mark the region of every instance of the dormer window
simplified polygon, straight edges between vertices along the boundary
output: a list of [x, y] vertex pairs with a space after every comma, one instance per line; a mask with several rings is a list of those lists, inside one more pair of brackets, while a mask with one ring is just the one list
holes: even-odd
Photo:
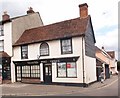
[[0, 25], [0, 36], [1, 36], [5, 35], [3, 33], [3, 25]]
[[49, 46], [46, 42], [42, 42], [44, 43], [41, 43], [40, 48], [40, 56], [48, 56], [49, 54]]

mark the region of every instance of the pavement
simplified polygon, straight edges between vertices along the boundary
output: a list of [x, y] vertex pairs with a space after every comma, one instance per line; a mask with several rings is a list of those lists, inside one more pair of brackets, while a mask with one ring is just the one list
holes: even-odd
[[4, 84], [0, 85], [1, 89], [2, 89], [2, 93], [0, 95], [5, 96], [51, 96], [68, 94], [80, 92], [84, 92], [89, 90], [98, 89], [106, 86], [110, 86], [110, 85], [118, 80], [118, 75], [114, 75], [112, 76], [108, 79], [105, 80], [104, 83], [98, 82], [96, 82], [92, 84], [85, 88], [81, 87], [72, 86], [56, 85], [51, 85], [35, 84], [28, 84], [20, 83], [16, 82], [18, 83], [8, 84]]
[[103, 83], [99, 82], [95, 82], [95, 83], [90, 85], [89, 88], [100, 88], [105, 86], [109, 86], [110, 85], [118, 80], [118, 75], [111, 75], [110, 78], [106, 79]]

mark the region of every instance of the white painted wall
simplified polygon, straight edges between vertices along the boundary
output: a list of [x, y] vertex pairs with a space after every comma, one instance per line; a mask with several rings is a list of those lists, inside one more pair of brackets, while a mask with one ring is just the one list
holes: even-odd
[[43, 78], [43, 63], [41, 63], [40, 66], [40, 81], [43, 82], [44, 81]]
[[[41, 56], [40, 59], [46, 59], [53, 58], [68, 57], [78, 56], [82, 56], [82, 48], [81, 50], [82, 44], [82, 39], [79, 37], [75, 37], [77, 38], [73, 38], [72, 42], [73, 48], [73, 54], [69, 54], [61, 55], [61, 51], [60, 40], [49, 41], [47, 42], [49, 46], [50, 54], [49, 56]], [[37, 59], [37, 55], [40, 55], [40, 49], [39, 51], [40, 47], [40, 44], [42, 43], [37, 43], [33, 44], [30, 44], [28, 47], [28, 59], [25, 60], [32, 60]], [[14, 60], [15, 61], [23, 61], [26, 59], [21, 59], [21, 47], [20, 46], [16, 46], [15, 48], [14, 46], [14, 58], [13, 56]], [[79, 40], [79, 45], [78, 43]]]
[[9, 22], [5, 24], [4, 25], [4, 51], [7, 52], [8, 55], [11, 56], [12, 56], [12, 24], [13, 23]]
[[15, 65], [12, 61], [11, 59], [11, 81], [12, 83], [16, 82], [15, 73]]
[[[76, 37], [72, 39], [73, 50], [73, 54], [69, 54], [61, 55], [61, 49], [60, 40], [51, 41], [47, 42], [49, 46], [50, 54], [49, 56], [44, 56], [39, 58], [42, 59], [57, 58], [67, 57], [80, 56], [80, 57], [76, 63], [77, 63], [77, 78], [57, 78], [57, 72], [56, 68], [57, 70], [56, 66], [57, 67], [56, 63], [53, 63], [52, 66], [52, 78], [53, 82], [60, 82], [75, 83], [81, 83], [83, 81], [83, 77], [81, 76], [83, 76], [82, 65], [82, 38], [80, 37]], [[26, 59], [22, 60], [21, 57], [21, 48], [20, 46], [14, 47], [14, 53], [13, 60], [16, 61], [32, 60], [37, 59], [37, 55], [39, 55], [40, 51], [39, 53], [40, 45], [42, 43], [37, 43], [35, 44], [30, 44], [28, 47], [28, 59]], [[40, 66], [41, 70], [41, 81], [43, 81], [43, 65], [41, 62]], [[79, 45], [78, 43], [79, 41]]]
[[[74, 54], [69, 54], [61, 55], [61, 49], [60, 40], [49, 41], [47, 42], [49, 46], [50, 54], [49, 56], [44, 56], [39, 58], [42, 59], [56, 58], [69, 57], [80, 56], [77, 62], [76, 61], [77, 67], [77, 78], [57, 78], [57, 67], [56, 63], [52, 63], [52, 82], [56, 82], [73, 83], [83, 83], [83, 68], [82, 63], [83, 65], [82, 52], [82, 38], [80, 37], [75, 37], [72, 39], [73, 53]], [[86, 79], [85, 82], [88, 83], [92, 82], [96, 80], [96, 59], [94, 58], [90, 58], [92, 57], [85, 56], [85, 47], [84, 49], [85, 45], [83, 41], [84, 55], [84, 59], [85, 71], [85, 75]], [[34, 44], [30, 44], [28, 47], [28, 59], [25, 60], [33, 60], [37, 59], [37, 55], [39, 55], [39, 51], [40, 45], [42, 43], [36, 43]], [[20, 46], [16, 46], [15, 48], [14, 46], [14, 55], [13, 60], [16, 61], [23, 61], [26, 59], [22, 60], [21, 57], [21, 48]], [[43, 65], [41, 62], [40, 66], [41, 70], [41, 81], [43, 81]]]
[[87, 56], [85, 56], [85, 79], [86, 83], [88, 83], [96, 81], [97, 78], [96, 73], [96, 58], [92, 58]]

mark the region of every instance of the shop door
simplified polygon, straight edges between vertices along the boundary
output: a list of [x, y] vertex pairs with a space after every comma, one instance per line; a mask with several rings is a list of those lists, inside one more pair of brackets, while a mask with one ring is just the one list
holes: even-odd
[[105, 75], [106, 79], [110, 78], [109, 65], [106, 64], [105, 67]]
[[102, 68], [101, 67], [97, 67], [96, 73], [97, 75], [97, 81], [100, 81], [101, 80], [100, 75], [102, 71]]
[[10, 65], [8, 64], [3, 64], [2, 71], [2, 79], [5, 80], [10, 80], [11, 78]]
[[43, 70], [44, 78], [44, 83], [52, 83], [52, 69], [51, 64], [44, 64]]

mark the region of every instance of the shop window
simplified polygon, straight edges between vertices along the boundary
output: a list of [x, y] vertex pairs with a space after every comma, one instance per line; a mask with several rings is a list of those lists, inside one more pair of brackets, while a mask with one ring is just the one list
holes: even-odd
[[28, 59], [28, 45], [24, 45], [26, 46], [21, 46], [21, 58], [24, 59]]
[[2, 40], [0, 40], [0, 51], [4, 51], [4, 41]]
[[72, 77], [74, 77], [72, 78], [77, 77], [76, 63], [74, 62], [63, 62], [65, 63], [61, 62], [63, 63], [58, 63], [57, 66], [57, 76], [60, 77], [69, 77], [67, 78]]
[[58, 63], [58, 77], [66, 77], [66, 63]]
[[43, 42], [40, 46], [40, 56], [48, 56], [49, 54], [49, 47], [47, 43]]
[[31, 78], [40, 78], [40, 66], [36, 65], [37, 66], [31, 66]]
[[72, 39], [71, 38], [69, 39], [62, 39], [61, 42], [61, 53], [64, 54], [71, 54], [72, 52]]
[[3, 30], [3, 25], [0, 25], [0, 36], [3, 36], [4, 35]]
[[[27, 66], [23, 66], [20, 68], [20, 66], [17, 66], [17, 81], [21, 80], [21, 78], [31, 78], [32, 79], [36, 78], [40, 78], [40, 66], [38, 65], [25, 65]], [[21, 69], [22, 67], [22, 72], [21, 74]], [[22, 77], [21, 76], [22, 74]]]
[[21, 81], [21, 66], [17, 66], [17, 81]]
[[30, 77], [30, 66], [22, 66], [22, 78], [25, 78]]

